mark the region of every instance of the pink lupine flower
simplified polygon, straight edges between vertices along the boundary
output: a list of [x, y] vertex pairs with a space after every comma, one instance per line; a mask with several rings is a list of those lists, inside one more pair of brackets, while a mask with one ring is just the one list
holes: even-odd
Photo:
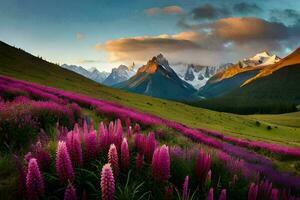
[[160, 148], [158, 148], [160, 147], [156, 148], [153, 154], [152, 163], [152, 176], [155, 177], [153, 178], [157, 180], [159, 175], [158, 172], [159, 166], [158, 168], [159, 160], [159, 156]]
[[67, 134], [67, 138], [66, 143], [71, 159], [73, 162], [73, 164], [80, 166], [82, 165], [82, 151], [81, 144], [80, 135], [79, 131], [75, 130], [76, 131], [71, 131]]
[[168, 179], [170, 175], [170, 160], [168, 147], [165, 145], [164, 144], [161, 148], [157, 148], [154, 152], [152, 162], [152, 173], [154, 178], [158, 181], [164, 182], [164, 181], [168, 180]]
[[136, 133], [140, 133], [140, 128], [139, 124], [136, 123], [134, 127], [134, 131], [135, 135]]
[[26, 178], [26, 186], [27, 198], [30, 199], [38, 199], [43, 196], [44, 192], [44, 182], [41, 175], [37, 161], [35, 158], [31, 158], [28, 165], [28, 170]]
[[213, 188], [210, 188], [207, 198], [207, 200], [214, 200], [214, 193]]
[[64, 196], [64, 200], [77, 200], [77, 196], [75, 187], [69, 182], [69, 183], [65, 191]]
[[150, 132], [147, 138], [146, 144], [145, 155], [148, 160], [151, 161], [154, 151], [156, 147], [156, 143], [155, 136], [153, 132]]
[[127, 140], [128, 139], [124, 138], [121, 145], [121, 165], [123, 170], [125, 171], [129, 165], [129, 150]]
[[183, 188], [183, 194], [182, 199], [184, 200], [188, 200], [189, 196], [188, 191], [189, 177], [190, 176], [186, 176], [184, 181]]
[[272, 189], [271, 196], [270, 200], [278, 200], [279, 199], [278, 195], [279, 197], [279, 193], [278, 189], [274, 189], [276, 188]]
[[67, 181], [68, 180], [72, 181], [74, 178], [74, 174], [72, 165], [68, 152], [66, 144], [64, 141], [59, 141], [58, 143], [56, 155], [56, 172], [61, 182]]
[[227, 197], [226, 193], [226, 189], [222, 189], [221, 193], [219, 197], [219, 200], [226, 200], [226, 195]]
[[165, 200], [172, 200], [173, 198], [173, 188], [170, 184], [170, 186], [166, 187], [164, 197]]
[[113, 143], [112, 145], [111, 143], [108, 155], [108, 162], [111, 164], [113, 171], [114, 176], [117, 177], [119, 172], [118, 154], [117, 151], [116, 147]]
[[107, 151], [109, 147], [108, 144], [109, 146], [109, 137], [108, 133], [109, 135], [107, 128], [102, 121], [99, 125], [99, 142], [101, 151], [103, 151], [107, 152]]
[[115, 186], [115, 182], [113, 174], [111, 167], [112, 166], [108, 163], [103, 166], [101, 174], [101, 184], [102, 200], [113, 200], [114, 198]]
[[208, 173], [210, 169], [211, 163], [211, 159], [210, 155], [208, 155], [201, 149], [199, 152], [196, 163], [196, 175], [200, 184], [203, 184], [205, 181]]
[[137, 153], [136, 160], [136, 167], [139, 171], [140, 170], [143, 168], [144, 162], [144, 158], [143, 154]]
[[96, 131], [93, 131], [89, 133], [85, 136], [85, 152], [86, 158], [87, 160], [91, 160], [96, 159], [98, 153], [97, 149], [98, 151], [97, 135]]
[[159, 155], [159, 163], [160, 171], [159, 169], [160, 175], [161, 180], [166, 181], [170, 176], [170, 160], [168, 147], [165, 145], [163, 145], [160, 150]]
[[123, 131], [121, 121], [119, 118], [116, 123], [116, 126], [114, 136], [114, 143], [116, 146], [118, 150], [119, 148], [119, 151], [121, 146], [123, 135]]
[[248, 195], [248, 200], [255, 200], [257, 199], [258, 187], [256, 184], [252, 183], [251, 184], [249, 188]]

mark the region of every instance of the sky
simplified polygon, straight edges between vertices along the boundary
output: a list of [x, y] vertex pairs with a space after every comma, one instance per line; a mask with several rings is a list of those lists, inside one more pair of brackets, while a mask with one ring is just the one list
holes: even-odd
[[60, 64], [73, 64], [83, 66], [87, 68], [95, 67], [102, 71], [110, 71], [112, 67], [116, 67], [121, 64], [129, 65], [134, 62], [138, 64], [142, 64], [159, 53], [163, 53], [170, 63], [192, 63], [206, 65], [218, 65], [224, 63], [233, 62], [251, 56], [260, 51], [268, 51], [281, 56], [285, 56], [300, 45], [300, 0], [216, 0], [212, 1], [198, 0], [132, 0], [128, 1], [120, 0], [88, 0], [84, 1], [66, 0], [0, 0], [0, 40], [9, 44], [23, 49], [35, 55], [41, 56], [48, 61]]

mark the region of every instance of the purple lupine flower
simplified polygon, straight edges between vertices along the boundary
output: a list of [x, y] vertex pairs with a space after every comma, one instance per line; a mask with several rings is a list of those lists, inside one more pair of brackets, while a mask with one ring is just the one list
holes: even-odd
[[101, 183], [100, 183], [102, 195], [102, 200], [113, 200], [114, 198], [115, 186], [115, 182], [113, 174], [111, 167], [112, 166], [108, 163], [103, 166], [101, 174]]
[[75, 187], [69, 182], [69, 183], [65, 191], [64, 196], [64, 200], [77, 200], [77, 196]]
[[123, 136], [123, 132], [121, 120], [119, 119], [117, 119], [116, 124], [114, 136], [114, 144], [116, 145], [117, 149], [121, 150], [120, 149], [121, 145]]
[[271, 196], [270, 200], [278, 200], [279, 198], [279, 190], [275, 188], [274, 189], [273, 188], [271, 192]]
[[72, 181], [74, 178], [74, 173], [72, 165], [67, 148], [66, 143], [63, 141], [59, 141], [58, 143], [56, 155], [56, 172], [61, 182], [67, 181], [68, 180]]
[[154, 151], [156, 147], [156, 143], [157, 145], [155, 138], [155, 134], [152, 132], [150, 132], [147, 138], [146, 144], [145, 155], [148, 160], [151, 161]]
[[257, 198], [262, 199], [269, 199], [271, 197], [272, 187], [272, 183], [270, 181], [266, 180], [263, 181], [262, 180], [258, 186], [258, 193]]
[[28, 165], [28, 170], [26, 178], [26, 186], [27, 198], [30, 199], [38, 199], [43, 196], [44, 192], [44, 182], [40, 172], [39, 167], [35, 158], [31, 158]]
[[161, 172], [160, 176], [161, 180], [162, 180], [166, 181], [170, 176], [170, 160], [168, 147], [165, 145], [163, 145], [160, 150], [159, 155], [159, 163], [160, 169], [159, 171]]
[[210, 189], [207, 196], [207, 200], [214, 200], [214, 192], [213, 188], [210, 188]]
[[220, 192], [219, 200], [226, 200], [226, 195], [227, 197], [226, 192], [227, 194], [226, 190], [227, 189], [222, 189], [221, 194]]
[[109, 135], [107, 128], [102, 121], [99, 125], [99, 142], [101, 151], [107, 152], [107, 151], [109, 147], [109, 137], [108, 133]]
[[203, 184], [205, 181], [208, 173], [210, 169], [211, 163], [211, 159], [210, 155], [208, 155], [201, 149], [199, 152], [196, 163], [196, 175], [200, 184]]
[[189, 177], [190, 176], [186, 176], [183, 184], [183, 194], [182, 199], [184, 200], [188, 200], [189, 196], [188, 191]]
[[136, 167], [139, 171], [140, 170], [143, 168], [144, 162], [144, 155], [139, 153], [137, 153], [136, 160]]
[[91, 160], [96, 159], [98, 152], [98, 150], [97, 135], [96, 131], [93, 131], [89, 133], [85, 136], [85, 150], [86, 160]]
[[172, 185], [170, 185], [166, 187], [164, 197], [165, 200], [172, 200], [173, 198], [173, 189]]
[[152, 164], [152, 173], [154, 178], [158, 181], [162, 182], [167, 181], [170, 175], [170, 160], [168, 147], [165, 145], [164, 144], [161, 148], [157, 148], [154, 153], [153, 155]]
[[136, 133], [140, 133], [140, 128], [139, 124], [136, 123], [134, 127], [134, 131], [135, 135]]
[[79, 130], [73, 130], [75, 131], [70, 131], [67, 135], [67, 137], [66, 144], [69, 151], [70, 156], [72, 161], [73, 161], [73, 164], [77, 164], [75, 165], [80, 166], [82, 165], [82, 152], [80, 136]]
[[152, 163], [151, 168], [152, 166], [152, 176], [155, 177], [153, 178], [157, 180], [159, 179], [158, 176], [159, 176], [158, 172], [159, 166], [158, 168], [159, 160], [159, 156], [160, 148], [158, 148], [160, 147], [156, 148], [153, 154]]
[[129, 165], [129, 150], [127, 140], [128, 139], [124, 138], [123, 139], [121, 146], [121, 165], [123, 170], [125, 171]]
[[258, 187], [255, 183], [251, 183], [250, 188], [249, 186], [248, 196], [248, 200], [255, 200], [257, 199]]
[[113, 170], [113, 173], [115, 177], [117, 177], [119, 172], [119, 168], [118, 155], [116, 147], [113, 143], [112, 145], [111, 143], [108, 155], [108, 162], [110, 163]]

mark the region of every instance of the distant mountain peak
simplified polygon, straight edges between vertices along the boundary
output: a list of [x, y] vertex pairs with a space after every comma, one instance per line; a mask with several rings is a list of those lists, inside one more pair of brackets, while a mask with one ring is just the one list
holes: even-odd
[[169, 62], [161, 53], [156, 56], [155, 55], [152, 59], [148, 61], [146, 65], [144, 65], [138, 69], [137, 74], [145, 72], [144, 73], [154, 74], [152, 73], [154, 73], [159, 69], [166, 72], [167, 73], [175, 73], [173, 69], [169, 66]]

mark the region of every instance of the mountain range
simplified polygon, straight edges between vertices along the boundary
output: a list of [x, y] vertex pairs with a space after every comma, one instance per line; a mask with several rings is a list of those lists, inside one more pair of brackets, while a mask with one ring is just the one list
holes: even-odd
[[109, 73], [104, 71], [100, 72], [95, 68], [91, 68], [88, 70], [80, 66], [72, 65], [63, 64], [61, 67], [67, 69], [83, 76], [90, 79], [95, 81], [99, 83], [101, 83], [108, 77]]
[[142, 94], [159, 98], [178, 100], [185, 100], [189, 99], [196, 90], [193, 86], [179, 78], [175, 71], [171, 68], [166, 58], [161, 54], [157, 55], [150, 60], [146, 64], [139, 68], [136, 74], [128, 80], [114, 86], [120, 89], [128, 91]]

